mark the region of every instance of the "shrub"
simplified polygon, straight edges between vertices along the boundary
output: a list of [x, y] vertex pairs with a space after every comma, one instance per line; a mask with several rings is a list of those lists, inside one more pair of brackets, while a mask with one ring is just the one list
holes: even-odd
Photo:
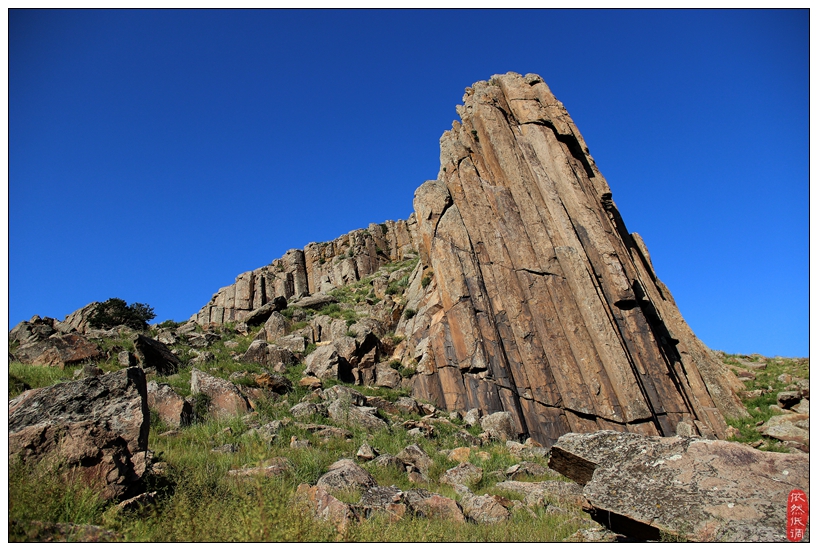
[[106, 301], [97, 305], [94, 311], [89, 318], [89, 325], [96, 328], [109, 329], [119, 325], [124, 325], [137, 330], [143, 330], [147, 328], [148, 322], [156, 317], [153, 308], [144, 303], [135, 303], [128, 305], [124, 300], [117, 298], [111, 298]]
[[404, 312], [404, 316], [408, 319], [412, 319], [417, 313], [417, 311], [413, 309], [409, 308], [407, 308]]

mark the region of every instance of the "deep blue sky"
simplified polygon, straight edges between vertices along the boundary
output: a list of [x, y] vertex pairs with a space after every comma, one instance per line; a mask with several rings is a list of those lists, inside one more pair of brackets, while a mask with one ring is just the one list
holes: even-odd
[[659, 277], [667, 284], [693, 331], [711, 348], [733, 352], [808, 356], [809, 18], [807, 10], [767, 11], [184, 11], [10, 10], [9, 19], [9, 326], [36, 314], [60, 318], [92, 301], [117, 297], [154, 306], [158, 321], [187, 319], [241, 272], [261, 267], [290, 249], [329, 239], [374, 222], [408, 217], [415, 188], [438, 174], [440, 134], [450, 128], [466, 86], [507, 71], [540, 74], [573, 116], [608, 184], [629, 229], [644, 236]]

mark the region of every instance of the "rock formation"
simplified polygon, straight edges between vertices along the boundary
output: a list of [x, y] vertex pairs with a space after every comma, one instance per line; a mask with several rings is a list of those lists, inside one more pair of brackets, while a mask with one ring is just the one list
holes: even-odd
[[241, 321], [247, 319], [252, 312], [280, 297], [288, 299], [330, 290], [340, 286], [355, 282], [372, 273], [385, 264], [405, 259], [414, 253], [414, 221], [411, 217], [408, 221], [389, 221], [379, 224], [372, 224], [366, 229], [356, 230], [329, 242], [308, 244], [303, 250], [293, 249], [267, 266], [239, 275], [234, 284], [220, 289], [204, 307], [191, 318], [203, 326], [212, 323], [218, 325], [231, 321]]
[[674, 435], [681, 428], [703, 435], [725, 437], [724, 416], [741, 416], [744, 410], [733, 392], [738, 382], [694, 335], [683, 320], [667, 288], [656, 277], [643, 239], [627, 230], [607, 186], [572, 119], [539, 76], [509, 73], [469, 87], [458, 111], [462, 119], [441, 137], [441, 168], [437, 180], [424, 183], [416, 192], [414, 202], [422, 264], [414, 274], [415, 281], [433, 271], [432, 284], [406, 305], [418, 314], [397, 328], [407, 336], [407, 349], [418, 361], [418, 375], [414, 380], [414, 395], [431, 398], [439, 407], [455, 410], [509, 411], [515, 419], [517, 432], [550, 446], [561, 434], [609, 429], [652, 435]]
[[[325, 244], [310, 243], [304, 250], [292, 250], [268, 266], [239, 275], [235, 284], [220, 290], [192, 319], [204, 326], [251, 318], [259, 322], [277, 308], [264, 306], [281, 297], [289, 300], [322, 293], [362, 279], [387, 263], [420, 256], [403, 296], [377, 305], [384, 311], [368, 314], [405, 340], [394, 348], [392, 357], [415, 372], [410, 384], [414, 395], [451, 411], [508, 412], [517, 438], [531, 437], [548, 447], [562, 434], [604, 429], [667, 436], [678, 434], [725, 438], [725, 418], [747, 415], [735, 393], [742, 383], [692, 334], [668, 290], [656, 276], [646, 246], [638, 234], [629, 233], [578, 129], [539, 76], [507, 73], [469, 87], [458, 110], [461, 120], [441, 137], [441, 168], [436, 180], [424, 183], [415, 193], [414, 212], [408, 220], [368, 226]], [[272, 342], [288, 329], [280, 319], [260, 338]], [[373, 292], [379, 299], [392, 277], [372, 280]], [[368, 375], [361, 366], [352, 375], [360, 385]]]
[[76, 471], [91, 486], [99, 487], [102, 496], [107, 499], [126, 496], [138, 486], [146, 469], [149, 420], [145, 374], [140, 368], [128, 368], [104, 375], [27, 391], [9, 402], [9, 460], [19, 460], [25, 463], [37, 463], [48, 460], [66, 472]]
[[585, 507], [593, 518], [615, 532], [643, 539], [658, 540], [661, 532], [690, 541], [787, 542], [787, 505], [789, 492], [798, 488], [809, 494], [809, 457], [805, 454], [785, 454], [755, 450], [744, 444], [677, 437], [665, 438], [601, 431], [593, 434], [566, 434], [552, 448], [551, 467], [584, 486]]

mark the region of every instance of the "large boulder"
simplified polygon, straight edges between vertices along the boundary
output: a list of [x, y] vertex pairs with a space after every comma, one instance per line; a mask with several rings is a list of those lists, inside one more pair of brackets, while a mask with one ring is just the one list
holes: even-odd
[[137, 491], [146, 468], [149, 421], [145, 373], [137, 367], [112, 372], [104, 375], [27, 391], [9, 402], [9, 460], [19, 460], [25, 463], [49, 462], [49, 466], [76, 473], [90, 486], [99, 490], [104, 499], [128, 497]]
[[329, 416], [332, 420], [347, 426], [359, 426], [371, 431], [383, 430], [388, 428], [388, 424], [383, 420], [376, 416], [373, 408], [351, 405], [346, 399], [339, 399], [329, 404], [327, 408]]
[[510, 413], [505, 411], [501, 411], [483, 417], [480, 421], [481, 427], [488, 433], [490, 437], [494, 438], [502, 442], [510, 440], [517, 440], [519, 435]]
[[377, 484], [374, 478], [364, 469], [349, 459], [340, 459], [329, 466], [328, 471], [319, 478], [316, 485], [330, 492], [340, 490], [364, 490], [376, 486]]
[[800, 413], [790, 413], [792, 414], [775, 415], [759, 427], [760, 434], [779, 440], [786, 443], [791, 447], [795, 447], [804, 451], [809, 451], [809, 415]]
[[286, 366], [295, 364], [297, 360], [295, 356], [289, 349], [267, 343], [261, 340], [254, 340], [240, 360], [245, 363], [257, 363], [267, 367], [273, 368], [281, 364]]
[[246, 398], [235, 384], [220, 378], [212, 376], [193, 367], [191, 374], [191, 393], [196, 394], [205, 394], [208, 398], [207, 411], [216, 418], [228, 418], [243, 415], [252, 409]]
[[274, 342], [281, 337], [285, 336], [288, 332], [289, 322], [283, 315], [278, 312], [271, 312], [271, 313], [264, 325], [263, 329], [266, 341], [270, 342]]
[[181, 426], [187, 425], [191, 422], [193, 414], [191, 404], [173, 390], [171, 386], [165, 383], [158, 383], [155, 381], [150, 381], [147, 385], [147, 395], [149, 408], [155, 410], [161, 420], [171, 427], [177, 428]]
[[102, 350], [94, 343], [80, 335], [73, 333], [65, 335], [55, 333], [44, 339], [21, 345], [14, 353], [17, 360], [27, 364], [64, 367], [70, 365], [96, 360], [102, 357]]
[[345, 359], [339, 355], [334, 345], [330, 345], [320, 346], [305, 358], [305, 375], [313, 375], [323, 381], [331, 379], [346, 382], [353, 382], [351, 367]]
[[133, 340], [136, 358], [143, 369], [154, 368], [161, 375], [169, 375], [177, 372], [180, 362], [179, 358], [172, 353], [165, 344], [158, 341], [142, 335], [136, 335]]
[[659, 539], [661, 532], [692, 541], [786, 542], [787, 498], [792, 489], [801, 489], [809, 495], [809, 460], [807, 454], [784, 454], [759, 451], [740, 443], [679, 437], [654, 437], [610, 431], [600, 431], [588, 434], [570, 433], [562, 436], [552, 448], [550, 467], [584, 485], [583, 495], [592, 518], [615, 532], [643, 539]]

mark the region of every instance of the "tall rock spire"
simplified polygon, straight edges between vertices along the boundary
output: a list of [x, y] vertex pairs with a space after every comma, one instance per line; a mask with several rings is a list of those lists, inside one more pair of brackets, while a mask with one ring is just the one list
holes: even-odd
[[570, 116], [539, 76], [507, 73], [469, 87], [458, 110], [461, 120], [441, 137], [441, 167], [437, 180], [424, 183], [416, 192], [414, 202], [421, 262], [415, 280], [425, 275], [426, 286], [407, 305], [418, 313], [397, 328], [407, 336], [405, 359], [417, 360], [418, 375], [413, 378], [413, 393], [450, 410], [510, 411], [520, 431], [549, 446], [563, 433], [611, 429], [653, 435], [698, 434], [725, 437], [725, 418], [746, 415], [734, 392], [740, 383], [693, 334], [680, 314], [667, 288], [658, 280], [641, 237], [629, 233], [613, 201], [610, 188], [598, 170]]

